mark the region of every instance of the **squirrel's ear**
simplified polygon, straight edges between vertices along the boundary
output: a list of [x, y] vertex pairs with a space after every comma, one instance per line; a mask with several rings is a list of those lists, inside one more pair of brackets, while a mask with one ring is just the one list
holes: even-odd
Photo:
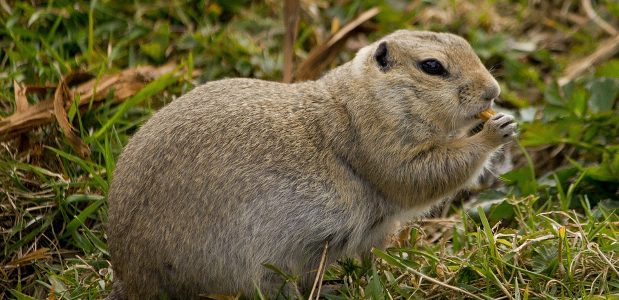
[[380, 70], [384, 72], [388, 71], [392, 65], [388, 47], [386, 42], [382, 41], [379, 45], [376, 50], [374, 54], [374, 58]]

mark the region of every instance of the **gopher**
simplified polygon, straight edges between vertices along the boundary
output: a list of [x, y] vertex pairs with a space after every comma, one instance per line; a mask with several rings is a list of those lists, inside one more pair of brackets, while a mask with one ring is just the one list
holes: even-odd
[[480, 123], [476, 116], [490, 107], [500, 92], [499, 85], [464, 39], [453, 34], [399, 30], [359, 50], [353, 60], [328, 72], [319, 80], [288, 84], [251, 79], [225, 79], [201, 85], [159, 110], [132, 138], [120, 156], [109, 193], [109, 221], [107, 233], [115, 280], [109, 299], [147, 299], [156, 298], [191, 299], [210, 294], [240, 294], [251, 298], [257, 289], [272, 297], [282, 285], [283, 280], [263, 265], [270, 264], [299, 277], [301, 291], [310, 289], [325, 243], [329, 245], [329, 262], [344, 257], [368, 253], [371, 247], [384, 247], [396, 224], [424, 213], [444, 199], [475, 181], [494, 152], [514, 139], [516, 128], [514, 117], [499, 113], [490, 118], [476, 135], [459, 134]]

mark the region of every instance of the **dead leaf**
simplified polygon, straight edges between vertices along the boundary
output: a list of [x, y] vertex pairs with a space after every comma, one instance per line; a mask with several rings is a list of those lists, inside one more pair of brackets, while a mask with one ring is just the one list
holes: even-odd
[[51, 286], [50, 291], [48, 295], [48, 300], [54, 300], [56, 299], [55, 294], [55, 290], [54, 286]]
[[17, 82], [18, 81], [14, 81], [14, 92], [15, 96], [16, 110], [17, 112], [21, 112], [25, 111], [28, 107], [29, 106], [28, 101], [26, 95], [27, 88], [22, 84]]
[[49, 252], [50, 248], [41, 248], [39, 249], [31, 252], [9, 262], [7, 265], [12, 266], [20, 266], [36, 260], [45, 259], [50, 259], [51, 257], [50, 253]]
[[55, 118], [59, 125], [62, 131], [69, 141], [71, 145], [80, 157], [84, 158], [90, 156], [90, 150], [77, 134], [71, 123], [69, 123], [66, 111], [65, 106], [73, 104], [73, 99], [65, 81], [66, 77], [61, 79], [55, 91], [53, 105]]
[[[114, 96], [113, 101], [117, 102], [121, 102], [135, 94], [144, 87], [145, 84], [155, 79], [176, 69], [176, 64], [172, 63], [159, 67], [147, 66], [142, 66], [122, 71], [116, 74], [108, 75], [89, 80], [69, 90], [72, 99], [80, 98], [78, 104], [81, 109], [89, 106], [91, 101], [95, 104], [107, 98], [111, 92]], [[55, 116], [54, 97], [29, 106], [22, 111], [17, 111], [12, 115], [0, 120], [0, 140], [8, 139], [43, 125], [51, 123], [55, 120]], [[34, 92], [43, 93], [51, 87], [43, 86], [31, 90]], [[199, 70], [194, 70], [193, 75], [199, 74]], [[58, 87], [56, 89], [58, 93]]]
[[57, 89], [56, 88], [56, 86], [48, 85], [26, 85], [27, 93], [34, 93], [43, 96], [45, 96], [48, 91]]
[[362, 13], [352, 21], [348, 23], [334, 34], [324, 43], [311, 50], [307, 58], [299, 67], [297, 71], [295, 80], [299, 81], [308, 80], [312, 80], [318, 78], [322, 72], [333, 60], [338, 52], [345, 43], [346, 40], [359, 26], [377, 15], [380, 11], [378, 7], [374, 7]]

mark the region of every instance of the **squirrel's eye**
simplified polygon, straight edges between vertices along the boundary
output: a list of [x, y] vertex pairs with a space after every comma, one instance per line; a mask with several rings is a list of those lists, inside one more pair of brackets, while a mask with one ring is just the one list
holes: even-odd
[[421, 69], [426, 73], [430, 75], [438, 75], [442, 76], [447, 75], [447, 72], [443, 66], [438, 60], [434, 59], [428, 59], [423, 61], [419, 64]]

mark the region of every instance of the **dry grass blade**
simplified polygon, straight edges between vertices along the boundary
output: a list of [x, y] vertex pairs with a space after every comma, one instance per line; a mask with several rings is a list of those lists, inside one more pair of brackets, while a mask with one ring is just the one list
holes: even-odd
[[562, 77], [557, 80], [561, 87], [579, 76], [588, 70], [593, 66], [603, 61], [608, 59], [616, 54], [619, 50], [619, 35], [615, 35], [615, 36], [608, 39], [601, 44], [594, 53], [575, 62], [567, 67]]
[[308, 298], [309, 300], [313, 299], [314, 294], [316, 291], [316, 299], [319, 299], [322, 282], [324, 275], [326, 264], [327, 253], [328, 247], [328, 242], [326, 242], [322, 253], [321, 258], [315, 279], [314, 283], [313, 284], [312, 289]]
[[285, 27], [284, 44], [284, 54], [283, 77], [283, 82], [290, 83], [293, 79], [294, 53], [294, 45], [297, 35], [300, 16], [300, 5], [299, 0], [284, 0], [284, 23]]
[[69, 123], [65, 107], [67, 105], [73, 103], [73, 99], [66, 83], [67, 77], [61, 79], [55, 91], [53, 105], [55, 118], [64, 134], [67, 138], [74, 149], [80, 156], [84, 158], [90, 156], [90, 150], [88, 147], [80, 138], [76, 133], [74, 127]]
[[359, 26], [377, 15], [380, 11], [378, 7], [374, 7], [362, 13], [352, 21], [347, 24], [330, 37], [327, 41], [311, 50], [307, 58], [299, 67], [296, 73], [296, 80], [299, 81], [316, 79], [321, 73], [333, 60], [335, 56], [346, 40]]
[[7, 263], [7, 266], [20, 266], [28, 263], [32, 261], [43, 259], [48, 259], [52, 257], [49, 253], [50, 249], [48, 248], [41, 248], [39, 249], [31, 252], [27, 254], [17, 258]]
[[606, 256], [600, 249], [598, 245], [595, 243], [590, 243], [587, 245], [587, 249], [588, 248], [596, 253], [603, 261], [607, 263], [610, 268], [619, 276], [619, 272], [615, 267], [614, 265]]
[[[113, 90], [114, 102], [120, 102], [135, 94], [149, 82], [163, 75], [172, 71], [176, 68], [176, 64], [168, 64], [160, 67], [143, 66], [125, 70], [116, 74], [104, 76], [98, 79], [93, 79], [81, 84], [74, 88], [69, 92], [74, 98], [79, 96], [80, 102], [77, 104], [81, 107], [89, 104], [91, 100], [94, 102], [99, 102], [107, 97]], [[13, 137], [21, 133], [29, 131], [39, 126], [51, 123], [55, 120], [54, 110], [54, 99], [47, 99], [29, 106], [22, 111], [17, 111], [12, 115], [4, 119], [0, 120], [0, 140]]]
[[519, 253], [523, 249], [527, 247], [532, 244], [539, 242], [556, 238], [556, 236], [555, 235], [549, 234], [550, 235], [546, 235], [531, 239], [530, 239], [523, 243], [518, 247], [509, 251], [512, 253]]
[[450, 289], [468, 296], [475, 299], [484, 299], [460, 288], [448, 284], [440, 281], [424, 274], [407, 266], [403, 266], [407, 269], [406, 270], [418, 276], [419, 277], [429, 281], [440, 286]]

